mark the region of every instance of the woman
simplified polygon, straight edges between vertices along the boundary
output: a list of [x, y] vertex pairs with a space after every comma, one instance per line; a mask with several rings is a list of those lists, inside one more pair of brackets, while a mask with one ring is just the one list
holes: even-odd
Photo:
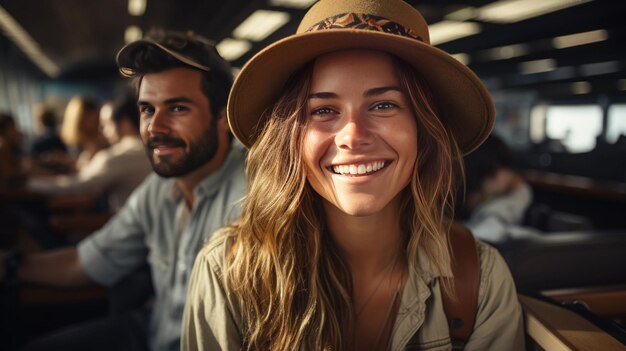
[[[451, 257], [446, 235], [451, 224], [455, 175], [460, 169], [461, 156], [478, 146], [491, 130], [494, 112], [490, 97], [476, 76], [447, 54], [429, 45], [427, 24], [415, 9], [401, 1], [321, 0], [310, 9], [296, 34], [273, 44], [255, 56], [240, 72], [229, 99], [228, 114], [232, 131], [250, 150], [248, 158], [249, 195], [245, 198], [243, 215], [235, 224], [222, 230], [199, 254], [191, 278], [183, 324], [182, 349], [263, 350], [358, 350], [451, 349], [451, 344], [441, 296], [452, 288], [442, 278], [451, 276]], [[476, 323], [465, 350], [514, 350], [523, 348], [522, 314], [516, 297], [514, 284], [503, 260], [495, 250], [481, 243], [479, 247], [481, 276]]]
[[109, 146], [100, 132], [99, 115], [99, 108], [96, 102], [88, 98], [74, 96], [68, 103], [65, 110], [63, 120], [61, 131], [61, 137], [66, 144], [79, 152], [75, 161], [66, 160], [74, 171], [78, 171], [87, 164], [97, 152]]

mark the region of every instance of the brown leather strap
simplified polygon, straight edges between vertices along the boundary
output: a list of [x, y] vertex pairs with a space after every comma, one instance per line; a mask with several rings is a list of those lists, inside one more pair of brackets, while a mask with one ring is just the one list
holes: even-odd
[[472, 333], [477, 312], [478, 294], [480, 279], [480, 266], [475, 240], [469, 229], [455, 222], [451, 227], [449, 240], [452, 250], [452, 269], [454, 274], [453, 287], [453, 292], [456, 297], [449, 296], [442, 289], [443, 305], [446, 316], [454, 349], [462, 349]]

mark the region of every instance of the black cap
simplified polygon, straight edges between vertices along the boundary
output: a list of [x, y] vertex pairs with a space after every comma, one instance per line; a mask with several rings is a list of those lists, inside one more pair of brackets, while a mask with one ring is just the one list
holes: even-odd
[[132, 77], [141, 72], [141, 68], [135, 66], [137, 65], [135, 58], [150, 47], [160, 50], [189, 67], [208, 72], [222, 73], [228, 76], [232, 76], [231, 65], [219, 55], [214, 42], [190, 31], [186, 32], [182, 32], [158, 30], [152, 30], [142, 39], [130, 43], [125, 46], [118, 52], [116, 60], [121, 74], [127, 77]]

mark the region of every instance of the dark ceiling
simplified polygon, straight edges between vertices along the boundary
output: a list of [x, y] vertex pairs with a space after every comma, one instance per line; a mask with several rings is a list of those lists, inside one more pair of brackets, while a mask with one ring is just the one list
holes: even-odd
[[[464, 53], [469, 55], [471, 68], [476, 71], [492, 90], [525, 89], [534, 90], [549, 98], [571, 95], [571, 82], [590, 81], [592, 94], [625, 95], [617, 88], [620, 78], [623, 85], [626, 73], [626, 8], [623, 1], [596, 0], [542, 16], [511, 24], [480, 23], [483, 31], [476, 35], [445, 43], [438, 47], [451, 53]], [[229, 36], [235, 27], [258, 8], [273, 9], [290, 12], [292, 20], [265, 40], [254, 44], [252, 51], [232, 63], [239, 67], [257, 51], [272, 42], [294, 32], [305, 11], [268, 6], [268, 0], [212, 0], [164, 1], [148, 0], [145, 15], [138, 17], [128, 15], [127, 0], [0, 0], [0, 5], [18, 21], [41, 47], [51, 60], [61, 67], [60, 78], [89, 77], [92, 72], [104, 72], [115, 75], [114, 55], [124, 43], [124, 31], [128, 25], [137, 25], [145, 31], [156, 26], [169, 29], [191, 30], [218, 41]], [[480, 7], [491, 2], [490, 0], [414, 0], [409, 2], [420, 10], [429, 24], [439, 22], [447, 14], [468, 6]], [[586, 45], [557, 50], [551, 44], [552, 37], [606, 28], [609, 40]], [[488, 49], [513, 44], [526, 44], [530, 48], [525, 55], [509, 59], [494, 60], [485, 58]], [[559, 67], [556, 71], [532, 74], [519, 74], [520, 62], [553, 58]]]

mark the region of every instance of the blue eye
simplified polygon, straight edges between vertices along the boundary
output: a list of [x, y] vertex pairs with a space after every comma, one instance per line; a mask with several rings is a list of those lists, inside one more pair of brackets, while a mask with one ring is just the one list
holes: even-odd
[[393, 103], [389, 102], [384, 102], [374, 105], [372, 109], [375, 110], [386, 110], [391, 109], [397, 107], [397, 105]]
[[140, 106], [139, 110], [140, 114], [144, 114], [151, 115], [154, 113], [154, 107], [145, 105], [141, 106]]
[[319, 107], [321, 108], [312, 109], [311, 114], [311, 118], [318, 121], [322, 121], [324, 122], [332, 120], [338, 113], [337, 111], [329, 107]]
[[321, 107], [323, 108], [319, 108], [312, 111], [312, 115], [325, 115], [330, 114], [334, 112], [333, 110], [327, 107]]
[[176, 105], [171, 107], [171, 111], [176, 112], [183, 112], [189, 110], [184, 106]]

